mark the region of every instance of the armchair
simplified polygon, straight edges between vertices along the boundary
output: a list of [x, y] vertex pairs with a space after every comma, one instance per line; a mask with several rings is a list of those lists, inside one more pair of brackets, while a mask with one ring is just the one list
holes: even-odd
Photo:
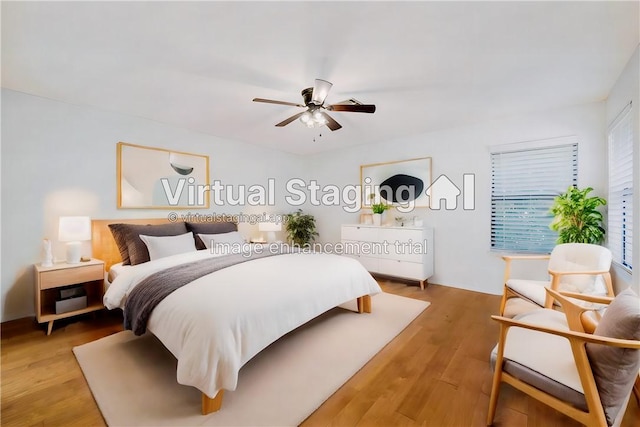
[[[614, 296], [610, 272], [612, 257], [611, 250], [598, 245], [579, 243], [568, 243], [558, 245], [554, 248], [550, 255], [505, 255], [501, 258], [505, 259], [504, 290], [499, 313], [504, 316], [511, 299], [516, 297], [529, 303], [529, 306], [534, 308], [539, 307], [552, 308], [553, 298], [545, 292], [545, 287], [553, 290], [600, 296]], [[528, 280], [511, 278], [512, 260], [548, 260], [549, 281]], [[514, 310], [518, 313], [523, 310]]]
[[528, 312], [511, 319], [499, 316], [492, 316], [500, 325], [499, 342], [492, 352], [494, 375], [486, 425], [492, 425], [495, 416], [501, 381], [506, 383], [587, 426], [609, 426], [618, 425], [622, 419], [640, 367], [640, 299], [629, 289], [622, 292], [615, 298], [587, 296], [589, 301], [609, 305], [592, 334], [587, 332], [591, 325], [588, 314], [592, 309], [572, 303], [569, 298], [582, 297], [578, 294], [566, 295], [547, 289], [548, 295], [560, 303], [564, 312], [550, 309], [539, 309]]

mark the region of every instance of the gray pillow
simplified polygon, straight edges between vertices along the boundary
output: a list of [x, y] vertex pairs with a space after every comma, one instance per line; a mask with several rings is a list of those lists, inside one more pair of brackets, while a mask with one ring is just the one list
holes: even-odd
[[[623, 404], [630, 393], [640, 368], [640, 351], [636, 350], [619, 348], [596, 344], [588, 343], [586, 349], [590, 361], [594, 376], [608, 424], [611, 426], [622, 409]], [[640, 340], [640, 298], [629, 288], [617, 295], [608, 307], [593, 334], [614, 338], [632, 340]]]
[[206, 249], [206, 246], [197, 234], [219, 234], [237, 231], [237, 224], [233, 222], [204, 222], [200, 223], [190, 222], [186, 222], [187, 229], [195, 234], [196, 248], [199, 250]]
[[184, 234], [188, 232], [187, 228], [184, 222], [171, 223], [154, 225], [123, 224], [123, 223], [108, 225], [117, 245], [122, 258], [123, 265], [135, 265], [150, 261], [148, 250], [144, 242], [140, 239], [139, 235], [156, 236], [174, 236]]

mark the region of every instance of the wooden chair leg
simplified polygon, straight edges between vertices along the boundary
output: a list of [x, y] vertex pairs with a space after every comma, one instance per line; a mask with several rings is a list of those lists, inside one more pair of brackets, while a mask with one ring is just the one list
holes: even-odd
[[498, 352], [494, 369], [494, 374], [492, 383], [492, 387], [486, 424], [488, 426], [492, 425], [495, 417], [502, 378], [502, 367], [504, 359], [504, 343], [506, 339], [507, 328], [501, 325], [500, 330]]
[[640, 372], [639, 374], [636, 378], [633, 388], [633, 391], [637, 402], [640, 407]]
[[499, 395], [501, 383], [501, 368], [496, 366], [493, 379], [488, 412], [486, 425], [489, 426], [493, 425], [493, 421], [495, 417]]

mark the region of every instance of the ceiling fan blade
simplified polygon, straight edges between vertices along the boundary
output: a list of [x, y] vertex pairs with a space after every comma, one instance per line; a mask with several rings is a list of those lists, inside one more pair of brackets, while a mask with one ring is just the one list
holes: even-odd
[[274, 104], [292, 106], [301, 107], [305, 108], [307, 106], [300, 104], [282, 101], [273, 100], [260, 98], [255, 98], [254, 97], [253, 102], [257, 102]]
[[323, 112], [319, 112], [327, 122], [326, 124], [329, 129], [333, 131], [334, 131], [339, 129], [343, 127], [340, 124], [327, 114]]
[[376, 109], [376, 106], [372, 104], [361, 104], [357, 105], [343, 104], [334, 104], [326, 107], [329, 111], [348, 112], [375, 113]]
[[306, 111], [304, 111], [300, 113], [294, 115], [275, 125], [277, 127], [281, 127], [285, 126], [294, 121], [303, 115]]
[[322, 105], [324, 102], [333, 84], [325, 80], [320, 79], [316, 79], [312, 94], [312, 102], [317, 105]]

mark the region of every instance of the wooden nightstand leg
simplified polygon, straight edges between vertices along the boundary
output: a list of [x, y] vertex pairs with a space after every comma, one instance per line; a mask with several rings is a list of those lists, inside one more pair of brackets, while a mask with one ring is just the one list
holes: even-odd
[[425, 280], [421, 280], [420, 282], [420, 286], [421, 290], [424, 290], [425, 288], [425, 282], [426, 282]]
[[48, 322], [47, 333], [47, 335], [50, 335], [51, 334], [54, 321], [52, 320]]

